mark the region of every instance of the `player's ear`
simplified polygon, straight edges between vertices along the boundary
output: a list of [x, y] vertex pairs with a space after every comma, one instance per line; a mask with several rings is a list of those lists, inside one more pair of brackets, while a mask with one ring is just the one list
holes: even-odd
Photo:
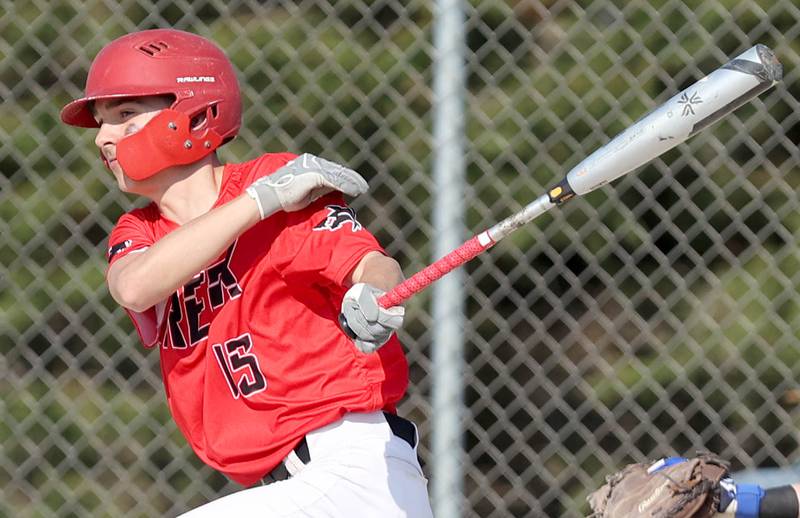
[[199, 113], [192, 118], [190, 123], [191, 131], [201, 130], [207, 125], [208, 119], [206, 113]]

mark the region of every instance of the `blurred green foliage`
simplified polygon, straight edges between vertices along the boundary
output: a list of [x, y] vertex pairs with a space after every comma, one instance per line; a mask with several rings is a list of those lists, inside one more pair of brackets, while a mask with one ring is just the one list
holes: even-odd
[[[1, 516], [166, 515], [182, 509], [157, 489], [160, 484], [192, 494], [190, 506], [205, 500], [200, 483], [224, 493], [233, 489], [220, 475], [202, 469], [172, 425], [162, 397], [142, 377], [157, 371], [155, 353], [121, 350], [118, 329], [133, 330], [105, 291], [103, 249], [109, 226], [130, 204], [79, 150], [91, 146], [91, 135], [58, 124], [59, 107], [79, 94], [92, 56], [108, 41], [127, 32], [169, 24], [208, 35], [229, 51], [246, 87], [245, 127], [263, 149], [324, 152], [331, 139], [345, 125], [362, 138], [337, 137], [335, 153], [369, 177], [386, 163], [396, 184], [382, 184], [371, 194], [377, 206], [393, 204], [393, 185], [406, 185], [420, 213], [395, 205], [390, 215], [397, 227], [428, 219], [431, 193], [413, 181], [417, 165], [430, 166], [431, 56], [429, 42], [433, 8], [419, 1], [400, 14], [397, 3], [345, 1], [327, 4], [270, 2], [247, 4], [204, 3], [187, 13], [189, 4], [159, 3], [160, 11], [134, 2], [16, 2], [0, 19], [0, 133], [11, 136], [0, 148], [0, 218], [4, 235], [0, 247], [0, 352], [3, 358], [0, 487], [4, 487]], [[754, 161], [754, 151], [738, 137], [743, 126], [724, 121], [712, 131], [727, 147], [691, 144], [692, 162], [673, 151], [613, 192], [598, 192], [580, 202], [590, 209], [613, 201], [618, 207], [576, 247], [574, 232], [593, 217], [579, 207], [540, 220], [491, 253], [500, 271], [513, 272], [523, 257], [530, 269], [514, 279], [515, 292], [497, 307], [498, 314], [512, 316], [521, 300], [529, 305], [533, 321], [546, 322], [554, 303], [533, 294], [545, 283], [575, 322], [609, 320], [629, 343], [603, 341], [602, 357], [613, 370], [587, 369], [581, 388], [565, 389], [564, 399], [610, 455], [630, 441], [642, 452], [683, 453], [700, 439], [711, 449], [724, 450], [731, 439], [718, 433], [757, 420], [768, 434], [785, 420], [786, 412], [763, 409], [772, 396], [790, 408], [790, 387], [800, 364], [797, 282], [800, 266], [793, 250], [800, 220], [796, 200], [773, 188], [778, 182], [796, 192], [800, 178], [795, 167], [782, 179], [757, 166], [744, 184], [718, 155], [727, 153], [734, 164]], [[694, 58], [699, 69], [710, 72], [743, 47], [742, 37], [777, 48], [786, 67], [785, 88], [797, 99], [799, 39], [781, 39], [800, 25], [789, 0], [782, 9], [773, 1], [709, 1], [580, 2], [549, 15], [532, 6], [554, 7], [557, 2], [472, 1], [468, 23], [468, 195], [492, 210], [469, 210], [467, 226], [478, 230], [507, 215], [512, 206], [524, 204], [590, 152], [668, 96], [699, 78], [684, 65]], [[488, 319], [472, 322], [496, 357], [513, 356], [504, 341], [518, 340], [541, 365], [555, 352], [530, 337], [545, 330], [556, 344], [572, 332], [564, 322], [549, 327], [516, 320], [505, 328]], [[586, 482], [570, 474], [567, 457], [542, 458], [550, 474], [566, 473], [559, 485], [574, 501], [555, 500], [544, 512], [557, 517], [582, 506]], [[773, 393], [752, 392], [722, 421], [692, 404], [700, 397], [717, 409], [729, 405], [730, 395], [716, 386], [744, 386], [754, 376]], [[657, 409], [666, 396], [684, 415], [665, 409], [647, 425], [676, 432], [674, 444], [658, 444], [638, 427], [643, 416], [626, 408]], [[522, 367], [512, 372], [477, 372], [475, 386], [467, 388], [468, 404], [487, 396], [479, 389], [501, 375], [528, 387], [535, 374]], [[633, 259], [641, 272], [653, 271], [668, 258], [670, 267], [692, 285], [691, 297], [667, 277], [644, 279], [624, 272]], [[569, 417], [534, 392], [530, 398], [553, 429]], [[253, 140], [237, 139], [222, 151], [228, 161], [254, 157]], [[623, 437], [604, 425], [610, 414], [586, 410], [588, 390], [631, 435]], [[491, 395], [508, 407], [511, 420], [523, 430], [531, 415], [514, 410], [515, 394], [498, 392]], [[766, 158], [777, 168], [797, 158], [797, 148], [775, 144]], [[756, 142], [768, 142], [777, 127], [765, 123], [745, 128]], [[776, 122], [792, 116], [792, 105], [780, 100], [767, 103]], [[409, 229], [408, 241], [426, 257], [428, 236], [417, 229]], [[484, 274], [475, 289], [483, 294], [501, 289], [501, 279]], [[600, 454], [585, 457], [584, 471], [598, 474], [608, 468]], [[577, 279], [597, 297], [596, 305], [569, 294]], [[470, 415], [481, 429], [493, 427], [498, 417], [487, 411]], [[795, 436], [773, 437], [777, 451], [797, 451]], [[536, 451], [544, 450], [554, 439], [537, 430], [529, 439]], [[586, 447], [586, 437], [558, 437], [571, 453]], [[426, 325], [421, 317], [408, 323], [408, 337], [423, 337]], [[180, 466], [195, 465], [209, 480], [188, 480]], [[739, 438], [747, 452], [759, 452], [762, 436]], [[136, 484], [122, 491], [112, 484], [129, 469]], [[701, 189], [689, 193], [680, 186], [711, 172]], [[371, 226], [384, 244], [396, 238], [378, 222]], [[553, 368], [548, 374], [555, 385], [576, 375]], [[800, 140], [796, 117], [785, 133], [786, 143]], [[510, 515], [526, 515], [523, 499], [508, 503]], [[530, 33], [508, 30], [509, 17], [516, 17]], [[11, 486], [12, 468], [21, 470], [26, 485]], [[316, 75], [302, 72], [331, 61], [337, 65]], [[641, 338], [638, 333], [648, 320], [661, 323]], [[535, 495], [548, 491], [546, 479], [528, 489]], [[775, 217], [781, 220], [779, 231], [761, 231]], [[522, 473], [531, 460], [521, 457], [511, 464]], [[309, 45], [307, 26], [324, 26]], [[536, 243], [545, 235], [557, 258]], [[756, 110], [749, 105], [737, 112], [744, 121]], [[77, 373], [68, 385], [57, 380], [66, 371]], [[479, 300], [468, 301], [471, 316], [480, 312]], [[487, 439], [470, 432], [468, 447]], [[415, 117], [395, 115], [399, 102]], [[675, 185], [660, 185], [668, 168]], [[475, 464], [490, 466], [493, 459], [482, 455]], [[583, 274], [590, 265], [607, 277]], [[586, 351], [557, 351], [579, 359]], [[721, 239], [726, 245], [722, 253], [710, 245]], [[164, 431], [150, 428], [153, 419], [164, 424]], [[556, 216], [563, 231], [549, 230]], [[551, 138], [560, 129], [571, 138]], [[624, 300], [607, 295], [613, 287]], [[163, 433], [170, 441], [153, 441]]]

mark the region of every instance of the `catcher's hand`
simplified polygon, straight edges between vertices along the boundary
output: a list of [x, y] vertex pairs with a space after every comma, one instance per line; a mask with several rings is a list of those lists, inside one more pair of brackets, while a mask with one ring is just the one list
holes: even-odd
[[673, 457], [654, 462], [632, 464], [606, 478], [607, 483], [587, 497], [593, 511], [592, 518], [628, 518], [641, 517], [664, 518], [709, 518], [716, 515], [719, 503], [719, 481], [728, 476], [727, 463], [712, 454], [701, 454], [693, 459]]

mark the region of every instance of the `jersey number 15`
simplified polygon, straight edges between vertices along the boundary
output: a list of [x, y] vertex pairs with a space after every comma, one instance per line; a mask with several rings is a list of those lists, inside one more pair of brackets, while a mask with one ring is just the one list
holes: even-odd
[[252, 347], [252, 340], [250, 335], [247, 333], [239, 337], [229, 340], [223, 344], [214, 344], [212, 349], [234, 397], [238, 399], [240, 395], [247, 397], [267, 389], [267, 383], [258, 363], [257, 357], [250, 351]]

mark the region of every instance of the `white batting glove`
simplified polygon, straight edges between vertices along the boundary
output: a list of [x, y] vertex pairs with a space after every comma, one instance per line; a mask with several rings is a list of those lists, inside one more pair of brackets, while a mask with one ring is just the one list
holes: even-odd
[[345, 332], [352, 339], [359, 350], [365, 353], [372, 353], [385, 344], [394, 332], [402, 326], [404, 315], [404, 307], [398, 306], [383, 309], [376, 300], [386, 292], [364, 283], [356, 283], [344, 295], [341, 312], [339, 318], [340, 324]]
[[261, 220], [280, 210], [288, 212], [301, 210], [320, 197], [334, 191], [340, 191], [350, 196], [355, 196], [367, 192], [368, 184], [356, 171], [307, 153], [299, 156], [271, 174], [256, 181], [245, 190], [258, 204]]

